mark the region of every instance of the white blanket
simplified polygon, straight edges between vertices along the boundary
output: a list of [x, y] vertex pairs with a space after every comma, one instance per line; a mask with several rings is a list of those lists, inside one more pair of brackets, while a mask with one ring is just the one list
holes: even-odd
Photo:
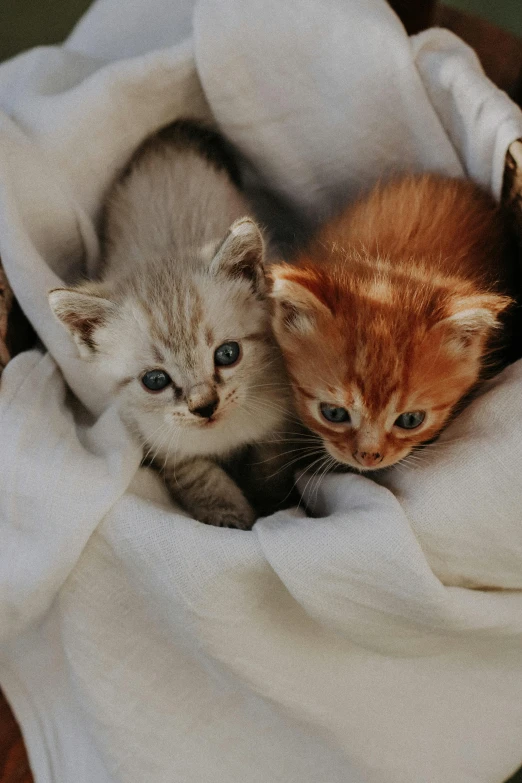
[[[38, 783], [501, 783], [522, 761], [522, 364], [512, 366], [453, 424], [417, 467], [392, 470], [387, 481], [393, 492], [359, 476], [330, 476], [317, 492], [317, 520], [289, 511], [258, 522], [251, 533], [205, 527], [173, 509], [153, 475], [138, 468], [140, 456], [100, 388], [47, 308], [46, 290], [97, 260], [95, 222], [106, 185], [145, 135], [181, 114], [215, 115], [225, 133], [251, 158], [263, 179], [313, 222], [387, 171], [428, 169], [470, 175], [499, 195], [506, 147], [522, 133], [521, 112], [485, 78], [474, 54], [450, 33], [433, 29], [410, 40], [384, 0], [200, 0], [193, 19], [191, 0], [98, 0], [63, 47], [33, 50], [0, 67], [0, 253], [13, 288], [47, 348], [16, 357], [3, 374], [0, 391], [0, 680], [21, 722]], [[72, 388], [84, 407], [75, 404], [66, 387]]]

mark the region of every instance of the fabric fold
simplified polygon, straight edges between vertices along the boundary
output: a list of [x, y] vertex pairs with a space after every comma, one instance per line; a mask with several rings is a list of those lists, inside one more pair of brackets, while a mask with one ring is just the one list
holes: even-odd
[[218, 783], [419, 783], [499, 783], [520, 765], [522, 719], [522, 598], [520, 362], [494, 380], [416, 465], [389, 471], [379, 484], [357, 475], [332, 475], [305, 490], [315, 518], [294, 509], [257, 522], [252, 532], [214, 529], [192, 520], [169, 500], [157, 474], [139, 467], [140, 453], [110, 404], [106, 379], [92, 373], [47, 308], [47, 289], [94, 271], [98, 260], [97, 221], [106, 189], [144, 137], [179, 116], [212, 117], [253, 166], [253, 187], [270, 187], [310, 227], [383, 176], [400, 171], [433, 170], [476, 179], [498, 196], [506, 147], [522, 133], [521, 112], [485, 78], [471, 50], [451, 34], [432, 29], [410, 40], [385, 0], [270, 1], [200, 0], [192, 20], [192, 3], [161, 0], [98, 0], [62, 47], [36, 49], [0, 66], [0, 255], [12, 287], [44, 346], [10, 362], [0, 381], [0, 680], [22, 722], [37, 782], [82, 783]]

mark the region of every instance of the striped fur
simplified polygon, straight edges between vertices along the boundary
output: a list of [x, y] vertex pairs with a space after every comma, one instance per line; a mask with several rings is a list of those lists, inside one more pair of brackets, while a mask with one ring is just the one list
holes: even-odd
[[[172, 495], [199, 521], [222, 526], [251, 527], [256, 512], [223, 466], [241, 450], [281, 437], [291, 401], [279, 349], [272, 338], [263, 264], [263, 239], [257, 226], [248, 216], [249, 208], [235, 183], [239, 179], [226, 144], [214, 131], [191, 121], [180, 121], [144, 144], [108, 196], [104, 220], [104, 252], [100, 281], [50, 292], [50, 304], [56, 316], [70, 331], [83, 358], [91, 363], [92, 371], [104, 378], [120, 407], [122, 417], [143, 444], [146, 456], [161, 469]], [[233, 366], [217, 366], [213, 360], [216, 348], [229, 340], [241, 344], [240, 360]], [[159, 393], [149, 393], [140, 382], [145, 372], [160, 368], [170, 376], [172, 384]], [[211, 404], [218, 404], [210, 419], [194, 412]]]
[[[504, 221], [492, 199], [472, 183], [429, 175], [405, 177], [380, 186], [325, 226], [311, 244], [290, 263], [272, 267], [273, 326], [285, 358], [300, 415], [307, 426], [321, 436], [329, 453], [341, 462], [363, 471], [384, 468], [404, 458], [414, 447], [434, 439], [480, 379], [502, 314], [510, 304]], [[347, 409], [351, 421], [329, 423], [320, 412], [321, 402]], [[415, 429], [404, 429], [395, 424], [402, 413], [425, 411], [425, 421]]]

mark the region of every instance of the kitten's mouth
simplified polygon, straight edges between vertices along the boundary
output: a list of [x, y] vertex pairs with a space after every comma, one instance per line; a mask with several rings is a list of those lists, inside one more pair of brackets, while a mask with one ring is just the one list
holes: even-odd
[[206, 428], [211, 427], [217, 424], [221, 420], [222, 416], [219, 414], [215, 414], [210, 417], [202, 422], [202, 426]]
[[208, 418], [201, 418], [197, 420], [192, 419], [187, 423], [190, 427], [199, 429], [203, 429], [210, 428], [216, 425], [221, 420], [221, 416], [215, 415]]
[[404, 457], [399, 458], [386, 458], [377, 464], [375, 465], [364, 465], [355, 460], [348, 461], [347, 459], [342, 460], [343, 463], [352, 467], [360, 473], [363, 474], [373, 473], [385, 470], [401, 462]]
[[373, 466], [366, 466], [353, 459], [351, 460], [345, 459], [341, 460], [342, 464], [349, 466], [359, 473], [364, 474], [377, 471], [382, 470], [384, 466], [380, 464]]
[[389, 461], [389, 457], [381, 460], [378, 464], [372, 465], [362, 465], [357, 459], [350, 455], [343, 455], [338, 453], [334, 453], [327, 446], [327, 450], [339, 464], [352, 469], [361, 474], [366, 474], [376, 472], [389, 467], [397, 462], [398, 460]]

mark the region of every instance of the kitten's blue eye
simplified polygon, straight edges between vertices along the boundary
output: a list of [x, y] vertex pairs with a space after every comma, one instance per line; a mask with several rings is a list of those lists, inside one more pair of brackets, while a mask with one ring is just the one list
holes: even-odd
[[347, 410], [342, 407], [338, 407], [321, 402], [320, 409], [323, 416], [327, 421], [334, 423], [344, 423], [350, 421], [350, 416]]
[[403, 429], [414, 429], [420, 426], [423, 422], [425, 418], [426, 414], [424, 411], [416, 411], [412, 412], [407, 412], [402, 414], [398, 417], [394, 423], [394, 425], [399, 427]]
[[236, 342], [226, 342], [217, 348], [214, 353], [214, 363], [218, 366], [229, 366], [235, 364], [238, 360], [240, 356], [240, 345]]
[[143, 385], [148, 391], [157, 392], [163, 390], [172, 383], [170, 376], [162, 370], [156, 369], [157, 370], [152, 370], [144, 374], [141, 379]]

